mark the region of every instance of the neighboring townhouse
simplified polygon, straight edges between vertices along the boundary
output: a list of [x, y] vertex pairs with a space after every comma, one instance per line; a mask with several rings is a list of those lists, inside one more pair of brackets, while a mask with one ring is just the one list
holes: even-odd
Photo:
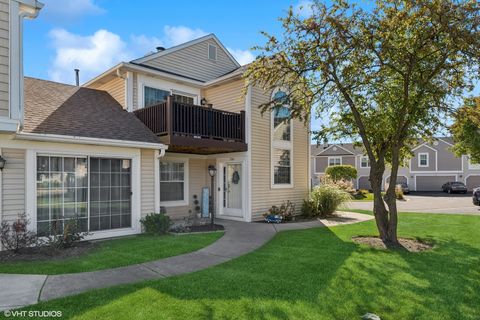
[[[407, 165], [399, 168], [398, 181], [407, 183], [411, 191], [440, 191], [443, 184], [449, 181], [460, 181], [465, 183], [470, 191], [474, 188], [480, 186], [480, 165], [475, 164], [471, 164], [467, 156], [457, 157], [450, 150], [453, 144], [453, 140], [449, 137], [441, 137], [434, 139], [433, 143], [421, 142], [412, 149], [413, 153], [413, 157], [409, 160]], [[358, 189], [370, 189], [369, 175], [370, 167], [370, 163], [362, 148], [356, 147], [349, 143], [344, 144], [318, 145], [311, 145], [311, 178], [313, 184], [318, 184], [321, 176], [325, 174], [325, 169], [329, 166], [342, 164], [354, 166], [358, 170], [358, 175], [354, 185]], [[388, 170], [384, 176], [383, 188], [388, 185], [390, 178]]]
[[309, 190], [309, 130], [298, 120], [288, 120], [289, 107], [281, 104], [271, 113], [261, 114], [258, 105], [282, 94], [280, 90], [266, 93], [255, 87], [249, 87], [244, 95], [243, 69], [213, 34], [173, 48], [162, 50], [134, 61], [121, 63], [80, 87], [23, 77], [21, 65], [21, 29], [16, 18], [29, 14], [34, 17], [42, 5], [35, 1], [0, 1], [0, 24], [5, 30], [0, 35], [9, 39], [0, 43], [6, 58], [1, 61], [0, 83], [0, 156], [7, 162], [0, 174], [0, 221], [11, 221], [24, 211], [31, 222], [30, 228], [40, 234], [46, 234], [52, 221], [79, 217], [84, 230], [92, 232], [91, 238], [101, 238], [141, 233], [140, 218], [165, 206], [170, 217], [181, 219], [195, 212], [194, 195], [203, 203], [202, 190], [210, 187], [209, 165], [216, 168], [214, 194], [216, 217], [243, 221], [258, 220], [273, 205], [280, 205], [285, 199], [295, 202], [298, 211]]

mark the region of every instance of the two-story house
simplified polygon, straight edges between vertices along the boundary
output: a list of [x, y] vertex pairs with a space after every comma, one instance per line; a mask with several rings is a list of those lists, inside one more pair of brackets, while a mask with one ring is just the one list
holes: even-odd
[[[404, 182], [408, 184], [411, 191], [440, 191], [443, 184], [449, 181], [460, 181], [465, 183], [470, 191], [474, 188], [480, 186], [480, 165], [472, 164], [467, 156], [456, 157], [451, 150], [453, 143], [452, 139], [448, 137], [438, 137], [431, 143], [421, 141], [412, 149], [413, 155], [406, 165], [399, 168], [398, 179], [399, 183]], [[370, 189], [369, 175], [370, 165], [368, 158], [365, 154], [363, 148], [356, 147], [350, 143], [345, 144], [317, 145], [311, 145], [311, 178], [313, 184], [318, 184], [321, 176], [324, 175], [326, 167], [341, 164], [354, 166], [358, 170], [358, 175], [354, 185], [358, 189]], [[384, 187], [388, 185], [390, 176], [388, 170], [384, 176]]]
[[[251, 86], [244, 92], [243, 69], [215, 36], [212, 34], [172, 48], [160, 48], [154, 53], [130, 62], [122, 62], [81, 86], [74, 86], [37, 79], [19, 77], [15, 80], [25, 90], [20, 90], [17, 104], [8, 103], [9, 114], [17, 114], [14, 126], [2, 127], [0, 135], [0, 155], [6, 162], [1, 174], [0, 189], [0, 220], [8, 221], [16, 218], [19, 213], [26, 212], [33, 230], [46, 234], [52, 221], [79, 217], [84, 229], [93, 232], [92, 239], [141, 233], [139, 219], [151, 212], [158, 212], [162, 206], [172, 218], [182, 218], [195, 211], [194, 196], [204, 205], [205, 188], [213, 194], [215, 214], [219, 218], [246, 221], [258, 220], [273, 205], [279, 205], [287, 199], [295, 203], [298, 211], [309, 190], [309, 130], [300, 121], [289, 119], [289, 105], [279, 105], [270, 113], [261, 114], [258, 105], [282, 94], [279, 88], [270, 93]], [[14, 30], [6, 23], [11, 37], [21, 37], [21, 30]], [[209, 172], [212, 165], [216, 170], [213, 191]], [[11, 14], [13, 1], [3, 1], [4, 9]]]

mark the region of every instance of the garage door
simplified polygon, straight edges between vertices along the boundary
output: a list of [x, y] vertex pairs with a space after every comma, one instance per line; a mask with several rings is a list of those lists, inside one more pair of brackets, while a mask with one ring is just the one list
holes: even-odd
[[451, 181], [455, 181], [456, 176], [416, 176], [416, 191], [442, 191], [441, 187], [445, 183]]
[[[407, 177], [403, 176], [397, 176], [397, 184], [405, 183], [408, 184], [408, 182], [406, 181], [408, 181]], [[390, 177], [387, 177], [385, 184], [385, 189], [387, 189], [390, 182]]]
[[358, 179], [358, 189], [372, 190], [371, 189], [371, 185], [369, 179], [369, 177], [365, 176], [363, 176]]
[[474, 188], [479, 187], [480, 187], [480, 176], [469, 176], [466, 180], [466, 184], [468, 191], [472, 191]]

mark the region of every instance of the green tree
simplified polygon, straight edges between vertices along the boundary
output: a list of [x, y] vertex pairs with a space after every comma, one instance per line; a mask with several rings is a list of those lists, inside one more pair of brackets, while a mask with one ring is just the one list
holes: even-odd
[[[399, 164], [410, 154], [410, 146], [415, 144], [417, 138], [429, 139], [443, 125], [445, 117], [451, 110], [449, 103], [451, 99], [459, 97], [472, 86], [473, 79], [478, 76], [478, 64], [480, 56], [480, 17], [478, 1], [416, 0], [376, 0], [374, 8], [366, 10], [342, 0], [337, 0], [328, 6], [317, 0], [312, 3], [310, 17], [302, 18], [290, 8], [286, 17], [280, 19], [284, 31], [279, 38], [265, 33], [267, 44], [254, 48], [261, 53], [248, 68], [245, 75], [249, 80], [249, 85], [257, 85], [268, 91], [280, 86], [290, 89], [286, 97], [291, 105], [291, 116], [307, 121], [313, 112], [318, 116], [329, 117], [330, 121], [315, 133], [317, 139], [326, 140], [348, 137], [363, 145], [371, 163], [371, 168], [369, 177], [374, 195], [374, 214], [382, 241], [397, 244], [397, 213], [395, 189]], [[391, 182], [383, 200], [381, 192], [382, 178], [388, 165], [391, 169]], [[272, 109], [277, 101], [270, 101], [260, 106], [264, 111]]]
[[346, 180], [352, 180], [357, 178], [357, 169], [354, 167], [350, 165], [336, 165], [334, 166], [330, 166], [326, 168], [325, 173], [327, 175], [333, 179], [333, 181]]
[[469, 155], [471, 163], [480, 163], [480, 98], [471, 98], [465, 100], [464, 106], [457, 111], [454, 116], [454, 123], [450, 128], [455, 143], [452, 149], [455, 153], [459, 157], [465, 154]]

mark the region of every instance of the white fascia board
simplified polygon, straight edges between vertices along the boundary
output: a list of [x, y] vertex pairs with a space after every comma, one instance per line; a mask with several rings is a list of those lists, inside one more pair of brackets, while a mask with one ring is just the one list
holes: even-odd
[[[354, 153], [350, 151], [339, 145], [333, 144], [331, 145], [317, 154], [317, 156], [319, 156], [323, 153], [327, 151], [329, 149], [333, 147], [338, 147], [342, 149], [352, 155], [356, 155]], [[341, 156], [343, 155], [338, 155]]]
[[436, 152], [438, 151], [434, 148], [430, 146], [429, 146], [427, 142], [423, 142], [423, 143], [412, 149], [412, 151], [414, 151], [424, 146], [425, 147], [430, 149]]
[[84, 137], [75, 136], [59, 135], [48, 134], [26, 133], [17, 133], [14, 139], [25, 140], [66, 143], [79, 144], [95, 145], [106, 146], [123, 147], [143, 149], [166, 150], [168, 149], [168, 146], [160, 143], [153, 143], [134, 141], [107, 139]]
[[93, 84], [104, 77], [112, 73], [121, 68], [125, 68], [126, 70], [139, 72], [144, 73], [148, 75], [160, 77], [168, 80], [172, 80], [178, 82], [182, 82], [194, 87], [201, 88], [206, 84], [203, 82], [189, 79], [179, 76], [174, 75], [164, 72], [156, 70], [152, 70], [152, 69], [129, 63], [123, 62], [113, 67], [96, 77], [83, 84], [82, 86], [86, 87]]

